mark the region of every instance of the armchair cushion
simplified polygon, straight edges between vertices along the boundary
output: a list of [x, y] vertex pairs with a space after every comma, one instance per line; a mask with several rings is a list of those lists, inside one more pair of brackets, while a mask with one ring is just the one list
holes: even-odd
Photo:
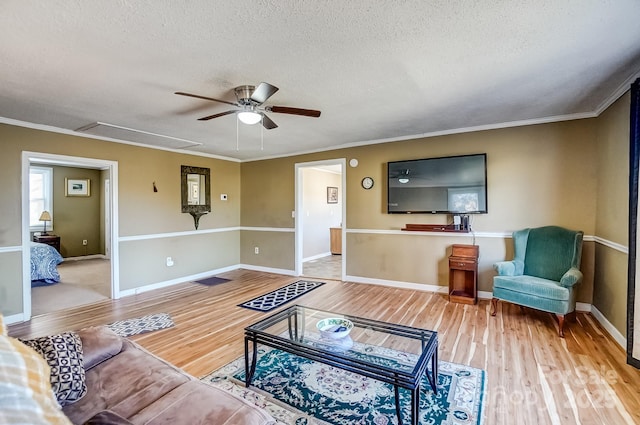
[[494, 278], [494, 297], [496, 290], [510, 291], [513, 294], [510, 301], [518, 303], [517, 298], [518, 294], [523, 294], [532, 295], [537, 297], [564, 301], [569, 299], [569, 290], [565, 287], [561, 286], [558, 282], [533, 276], [522, 275], [512, 277], [510, 276], [506, 278], [498, 276]]
[[549, 226], [535, 229], [530, 229], [527, 241], [524, 263], [524, 269], [523, 274], [539, 277], [559, 282], [566, 271], [573, 267], [577, 267], [580, 257], [577, 251], [581, 249], [582, 236], [581, 232], [576, 232], [556, 226]]

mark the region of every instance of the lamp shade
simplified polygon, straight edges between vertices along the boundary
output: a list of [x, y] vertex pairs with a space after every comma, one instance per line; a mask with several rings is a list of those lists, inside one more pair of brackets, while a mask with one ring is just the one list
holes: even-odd
[[238, 112], [238, 119], [242, 122], [246, 124], [251, 125], [258, 123], [262, 118], [261, 114], [255, 112], [249, 111]]
[[49, 212], [47, 211], [43, 211], [40, 216], [39, 220], [42, 221], [51, 221], [51, 216]]

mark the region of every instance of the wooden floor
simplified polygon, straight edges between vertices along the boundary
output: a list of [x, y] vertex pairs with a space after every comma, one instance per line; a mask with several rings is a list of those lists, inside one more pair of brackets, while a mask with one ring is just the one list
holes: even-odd
[[[566, 323], [564, 340], [557, 336], [557, 324], [552, 315], [500, 302], [497, 317], [489, 316], [489, 301], [482, 301], [476, 306], [450, 303], [444, 295], [381, 286], [329, 281], [325, 285], [297, 299], [295, 303], [366, 317], [435, 330], [439, 332], [439, 359], [487, 370], [487, 390], [485, 394], [485, 424], [640, 424], [640, 371], [626, 364], [626, 354], [590, 314], [578, 313], [575, 322]], [[196, 376], [202, 376], [243, 354], [243, 327], [263, 318], [265, 314], [238, 307], [240, 303], [295, 281], [295, 277], [241, 270], [219, 275], [233, 280], [228, 283], [212, 286], [187, 283], [160, 290], [37, 317], [30, 322], [10, 326], [10, 335], [18, 337], [31, 337], [160, 312], [170, 313], [176, 325], [170, 329], [150, 333], [132, 338], [149, 350]]]

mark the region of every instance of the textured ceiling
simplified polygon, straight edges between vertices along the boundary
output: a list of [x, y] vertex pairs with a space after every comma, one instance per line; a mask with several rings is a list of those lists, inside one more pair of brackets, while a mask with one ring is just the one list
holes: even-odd
[[[190, 145], [186, 150], [242, 160], [258, 159], [417, 136], [596, 115], [622, 93], [640, 70], [639, 0], [591, 0], [415, 1], [187, 0], [52, 0], [44, 1], [4, 0], [0, 16], [0, 117], [72, 130], [100, 122], [116, 126], [118, 138], [173, 148]], [[280, 127], [262, 132], [260, 126], [236, 125], [235, 114], [200, 122], [199, 117], [229, 110], [229, 105], [173, 95], [174, 91], [183, 91], [235, 102], [233, 87], [265, 81], [281, 88], [265, 104], [322, 110], [320, 119], [273, 113], [268, 115]], [[172, 144], [177, 139], [198, 143]]]

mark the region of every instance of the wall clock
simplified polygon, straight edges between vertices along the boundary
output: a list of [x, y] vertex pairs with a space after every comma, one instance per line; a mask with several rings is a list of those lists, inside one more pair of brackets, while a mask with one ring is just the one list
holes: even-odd
[[362, 187], [367, 190], [372, 188], [374, 184], [374, 182], [373, 178], [369, 177], [364, 177], [361, 182]]

